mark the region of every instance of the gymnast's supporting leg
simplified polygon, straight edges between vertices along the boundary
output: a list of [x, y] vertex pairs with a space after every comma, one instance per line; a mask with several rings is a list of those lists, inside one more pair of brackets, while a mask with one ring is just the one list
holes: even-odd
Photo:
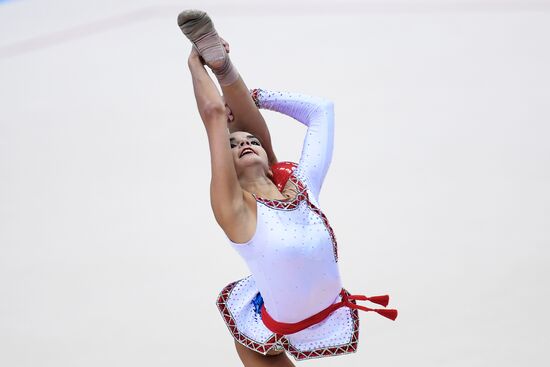
[[287, 355], [283, 352], [277, 354], [264, 356], [247, 348], [236, 341], [235, 340], [235, 345], [239, 356], [244, 366], [247, 367], [294, 367], [294, 364], [290, 360]]
[[206, 64], [210, 67], [217, 78], [220, 85], [226, 102], [232, 111], [235, 120], [229, 125], [230, 131], [248, 131], [258, 137], [267, 153], [270, 165], [277, 162], [272, 146], [270, 135], [265, 120], [251, 98], [246, 84], [232, 63], [228, 55], [229, 45], [219, 37], [209, 16], [204, 12], [195, 10], [181, 12], [178, 18], [178, 26], [194, 45]]

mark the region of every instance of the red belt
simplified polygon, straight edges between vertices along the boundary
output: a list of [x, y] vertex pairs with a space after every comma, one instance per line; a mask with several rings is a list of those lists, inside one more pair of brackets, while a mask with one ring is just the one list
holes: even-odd
[[340, 293], [342, 298], [340, 302], [335, 303], [314, 315], [296, 323], [289, 323], [279, 322], [273, 319], [268, 313], [264, 304], [261, 310], [262, 321], [268, 329], [275, 333], [285, 335], [296, 333], [320, 322], [327, 318], [331, 313], [344, 306], [353, 309], [365, 311], [372, 311], [392, 320], [395, 320], [398, 314], [397, 310], [393, 309], [374, 309], [358, 305], [352, 301], [369, 301], [386, 307], [389, 302], [389, 295], [368, 297], [363, 295], [351, 295], [343, 289]]

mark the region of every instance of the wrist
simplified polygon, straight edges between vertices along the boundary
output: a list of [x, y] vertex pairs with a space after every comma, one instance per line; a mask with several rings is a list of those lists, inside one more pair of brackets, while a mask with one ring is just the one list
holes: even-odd
[[260, 99], [260, 94], [262, 90], [258, 88], [256, 88], [250, 90], [250, 95], [255, 104], [257, 108], [261, 108]]
[[190, 69], [200, 66], [201, 67], [203, 67], [203, 65], [200, 59], [200, 56], [191, 54], [188, 58], [188, 65]]

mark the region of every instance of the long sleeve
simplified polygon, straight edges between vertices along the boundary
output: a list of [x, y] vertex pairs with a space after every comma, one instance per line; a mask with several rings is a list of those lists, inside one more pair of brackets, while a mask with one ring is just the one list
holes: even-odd
[[332, 158], [334, 134], [334, 108], [332, 102], [318, 97], [314, 97], [296, 93], [278, 92], [255, 89], [251, 94], [258, 108], [266, 109], [282, 113], [293, 118], [307, 126], [307, 131], [304, 141], [301, 156], [296, 173], [297, 177], [304, 181], [317, 200]]

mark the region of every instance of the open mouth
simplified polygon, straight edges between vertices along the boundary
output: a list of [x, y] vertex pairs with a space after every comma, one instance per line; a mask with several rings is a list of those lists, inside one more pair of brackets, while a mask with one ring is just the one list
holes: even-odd
[[257, 154], [250, 148], [246, 148], [242, 150], [239, 156], [239, 158], [243, 157], [244, 155], [251, 154]]

